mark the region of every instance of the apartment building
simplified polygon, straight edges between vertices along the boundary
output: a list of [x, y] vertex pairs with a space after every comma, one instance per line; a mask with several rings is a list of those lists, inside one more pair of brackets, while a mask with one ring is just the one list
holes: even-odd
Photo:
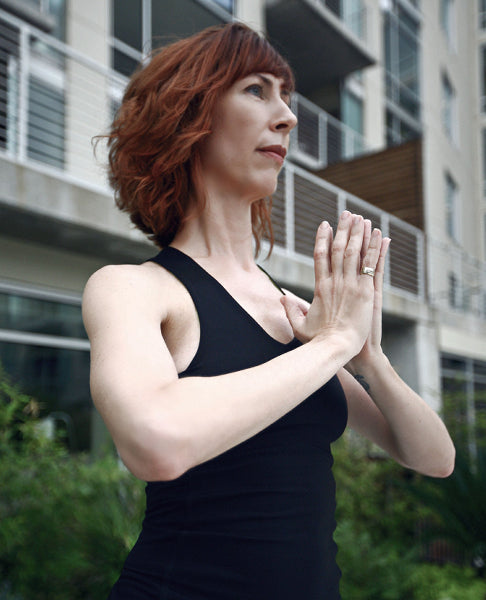
[[103, 146], [94, 160], [92, 138], [105, 130], [118, 105], [128, 76], [150, 48], [214, 24], [239, 19], [266, 33], [296, 71], [297, 92], [291, 102], [300, 122], [292, 134], [291, 151], [274, 199], [276, 246], [270, 258], [262, 263], [281, 284], [311, 299], [313, 286], [312, 249], [316, 226], [323, 218], [334, 224], [345, 207], [367, 216], [391, 238], [384, 303], [384, 348], [400, 375], [438, 411], [446, 403], [450, 422], [465, 442], [474, 445], [486, 401], [486, 2], [481, 0], [115, 0], [0, 0], [0, 362], [7, 373], [43, 403], [43, 412], [53, 426], [65, 429], [71, 450], [85, 450], [100, 444], [105, 430], [91, 404], [88, 381], [89, 345], [80, 320], [81, 293], [89, 275], [104, 264], [142, 261], [156, 252], [116, 209], [103, 171]]

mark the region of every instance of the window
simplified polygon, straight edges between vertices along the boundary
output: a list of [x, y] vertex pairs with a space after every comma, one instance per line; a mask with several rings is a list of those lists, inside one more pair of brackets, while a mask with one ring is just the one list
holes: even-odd
[[457, 447], [464, 449], [469, 447], [474, 449], [480, 443], [484, 443], [486, 431], [485, 423], [486, 413], [486, 362], [474, 360], [470, 358], [457, 357], [443, 354], [441, 358], [441, 379], [443, 410], [445, 422]]
[[460, 226], [460, 219], [458, 203], [458, 192], [457, 185], [450, 174], [446, 173], [445, 178], [445, 205], [446, 227], [446, 231], [449, 237], [458, 242], [460, 238], [459, 232]]
[[450, 48], [455, 48], [455, 32], [454, 9], [454, 0], [440, 0], [440, 24], [443, 31], [447, 39], [448, 44]]
[[486, 0], [478, 0], [479, 16], [479, 27], [482, 29], [486, 29]]
[[89, 389], [89, 346], [81, 319], [80, 300], [47, 293], [40, 290], [31, 290], [0, 283], [0, 362], [10, 378], [21, 386], [22, 391], [36, 398], [41, 404], [42, 416], [64, 432], [67, 446], [73, 451], [89, 450], [92, 443], [91, 427], [93, 412]]
[[486, 45], [481, 46], [480, 70], [481, 68], [480, 79], [480, 92], [481, 96], [480, 100], [480, 104], [482, 112], [486, 112]]
[[450, 81], [446, 74], [443, 74], [442, 79], [442, 105], [441, 116], [443, 128], [448, 138], [453, 142], [457, 142], [457, 121], [456, 98], [455, 90], [454, 90]]
[[[32, 159], [59, 168], [64, 168], [65, 160], [65, 119], [66, 111], [65, 87], [66, 57], [44, 38], [38, 37], [33, 29], [27, 29], [26, 43], [21, 45], [21, 33], [19, 25], [15, 22], [8, 22], [8, 16], [1, 20], [0, 25], [3, 34], [0, 43], [3, 59], [0, 63], [0, 88], [4, 89], [0, 97], [0, 148], [4, 148], [13, 156], [20, 156], [21, 160]], [[27, 101], [27, 112], [23, 123], [20, 109], [22, 92], [26, 93]], [[22, 84], [22, 74], [26, 75], [26, 90]], [[60, 10], [64, 8], [64, 2], [56, 2]]]
[[392, 144], [401, 143], [412, 137], [417, 137], [421, 130], [420, 117], [421, 113], [420, 98], [419, 71], [420, 49], [419, 43], [420, 25], [415, 10], [396, 0], [392, 0], [383, 6], [384, 14], [384, 51], [386, 102], [387, 122], [389, 126], [387, 133], [387, 143]]
[[482, 171], [483, 191], [483, 198], [485, 198], [486, 200], [486, 128], [482, 130]]
[[225, 22], [230, 19], [233, 6], [233, 1], [201, 2], [197, 0], [179, 0], [175, 2], [168, 0], [112, 0], [113, 42], [113, 68], [122, 74], [130, 76], [144, 55], [150, 52], [152, 48], [161, 46], [179, 37], [190, 35], [209, 26]]
[[345, 87], [342, 94], [342, 108], [341, 112], [342, 120], [345, 126], [344, 131], [344, 157], [350, 157], [355, 156], [363, 151], [363, 100], [349, 88]]

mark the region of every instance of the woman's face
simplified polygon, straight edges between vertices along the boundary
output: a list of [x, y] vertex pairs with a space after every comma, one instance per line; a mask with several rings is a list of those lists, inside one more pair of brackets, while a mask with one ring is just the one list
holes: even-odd
[[298, 121], [289, 108], [290, 94], [285, 88], [281, 79], [266, 73], [255, 73], [235, 82], [222, 96], [215, 107], [212, 131], [201, 150], [203, 174], [209, 195], [213, 192], [241, 196], [254, 201], [274, 193], [277, 183], [277, 177], [288, 149], [290, 132]]

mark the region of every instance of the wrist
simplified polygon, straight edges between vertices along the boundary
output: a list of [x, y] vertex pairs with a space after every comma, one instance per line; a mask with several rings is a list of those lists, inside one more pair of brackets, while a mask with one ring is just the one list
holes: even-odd
[[371, 352], [367, 352], [363, 357], [363, 353], [361, 353], [357, 356], [353, 357], [346, 365], [347, 370], [354, 376], [363, 376], [367, 378], [376, 374], [377, 373], [382, 373], [392, 367], [389, 360], [380, 347], [377, 351]]

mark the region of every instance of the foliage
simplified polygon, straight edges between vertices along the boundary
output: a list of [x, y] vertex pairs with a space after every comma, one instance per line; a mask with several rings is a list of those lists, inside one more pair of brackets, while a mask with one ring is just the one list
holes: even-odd
[[346, 436], [334, 446], [335, 464], [334, 468], [337, 487], [337, 526], [335, 538], [339, 548], [338, 561], [342, 571], [341, 592], [344, 600], [486, 600], [486, 582], [478, 577], [473, 570], [463, 566], [447, 565], [441, 567], [420, 562], [423, 540], [417, 537], [417, 523], [423, 521], [436, 524], [429, 531], [430, 535], [457, 541], [456, 548], [466, 551], [469, 547], [469, 558], [479, 555], [486, 525], [486, 497], [484, 493], [486, 482], [485, 455], [479, 450], [476, 464], [459, 454], [454, 475], [446, 479], [433, 479], [415, 475], [384, 457], [370, 461], [368, 447], [358, 446], [352, 437]]
[[442, 566], [423, 564], [417, 566], [412, 574], [411, 579], [414, 600], [485, 600], [486, 596], [486, 581], [477, 577], [473, 570], [449, 564]]
[[338, 525], [335, 536], [339, 549], [338, 562], [343, 574], [341, 582], [341, 592], [344, 600], [408, 600], [412, 598], [410, 580], [418, 555], [418, 549], [415, 531], [417, 509], [411, 497], [396, 483], [409, 475], [404, 469], [389, 459], [382, 457], [370, 460], [367, 455], [367, 449], [359, 445], [348, 435], [332, 447], [335, 460], [334, 470], [337, 488], [337, 507], [336, 516]]
[[458, 553], [465, 556], [469, 563], [484, 564], [486, 560], [486, 450], [485, 446], [479, 446], [475, 455], [463, 450], [457, 450], [455, 471], [450, 478], [438, 480], [421, 478], [418, 483], [411, 486], [410, 490], [417, 499], [434, 511], [435, 518], [429, 524], [427, 534], [428, 539], [440, 538], [449, 541]]
[[70, 600], [106, 598], [109, 589], [119, 572], [128, 551], [134, 542], [140, 526], [144, 502], [142, 482], [138, 482], [123, 469], [112, 454], [92, 463], [85, 455], [69, 455], [61, 441], [49, 439], [42, 430], [41, 423], [37, 418], [38, 408], [34, 400], [20, 393], [19, 389], [10, 383], [4, 373], [0, 371], [0, 477], [2, 484], [0, 500], [0, 576], [6, 597], [33, 600], [65, 600], [67, 589]]

